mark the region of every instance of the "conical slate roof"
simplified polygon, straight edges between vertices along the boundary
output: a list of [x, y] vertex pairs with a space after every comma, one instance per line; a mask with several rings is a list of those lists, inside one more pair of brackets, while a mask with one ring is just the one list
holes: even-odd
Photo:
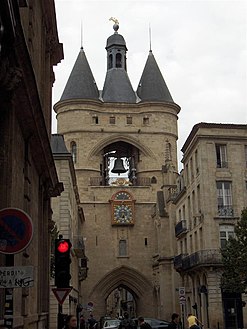
[[153, 54], [151, 50], [150, 50], [140, 81], [137, 90], [137, 94], [141, 101], [159, 101], [174, 102], [171, 95], [166, 84], [158, 66]]
[[99, 99], [99, 92], [96, 84], [91, 70], [86, 57], [84, 50], [81, 48], [71, 73], [61, 97], [61, 101], [69, 99]]
[[102, 97], [104, 102], [113, 102], [132, 103], [136, 103], [136, 95], [133, 89], [126, 71], [125, 69], [115, 68], [111, 68], [113, 69], [108, 70], [106, 76], [102, 93]]

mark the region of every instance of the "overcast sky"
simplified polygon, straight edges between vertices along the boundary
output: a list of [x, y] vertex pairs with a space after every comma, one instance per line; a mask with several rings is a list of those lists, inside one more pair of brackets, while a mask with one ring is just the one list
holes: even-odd
[[[53, 104], [59, 101], [82, 44], [98, 88], [102, 90], [106, 72], [106, 40], [113, 32], [113, 22], [109, 21], [109, 17], [117, 17], [120, 27], [118, 32], [124, 36], [128, 48], [127, 57], [128, 75], [135, 91], [146, 62], [150, 46], [149, 24], [151, 28], [151, 48], [172, 96], [174, 100], [181, 108], [178, 123], [179, 138], [178, 143], [178, 150], [180, 150], [193, 126], [198, 122], [239, 123], [246, 124], [247, 120], [247, 1], [199, 0], [192, 1], [160, 0], [125, 1], [121, 0], [108, 1], [80, 0], [55, 0], [59, 39], [64, 48], [64, 60], [54, 68], [56, 80], [53, 89]], [[53, 132], [56, 132], [56, 121], [54, 113], [53, 118]]]

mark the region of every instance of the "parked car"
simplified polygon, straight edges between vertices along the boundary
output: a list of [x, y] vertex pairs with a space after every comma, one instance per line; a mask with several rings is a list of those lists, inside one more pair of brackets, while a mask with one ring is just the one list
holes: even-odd
[[106, 320], [105, 320], [103, 325], [103, 329], [118, 329], [119, 325], [120, 325], [121, 321], [117, 319], [108, 319]]
[[[144, 316], [144, 321], [150, 324], [152, 328], [153, 329], [164, 329], [168, 328], [168, 326], [170, 322], [168, 321], [152, 318], [145, 318]], [[138, 321], [138, 319], [136, 318], [134, 319], [133, 319], [135, 323], [137, 328], [139, 328]]]

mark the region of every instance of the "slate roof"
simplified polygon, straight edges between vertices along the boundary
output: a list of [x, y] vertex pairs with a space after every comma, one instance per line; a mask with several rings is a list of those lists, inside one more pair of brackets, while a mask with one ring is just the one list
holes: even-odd
[[70, 155], [70, 153], [67, 149], [64, 140], [63, 135], [59, 134], [52, 134], [51, 139], [51, 147], [53, 155], [66, 155], [66, 156]]
[[122, 35], [117, 33], [116, 31], [114, 34], [109, 37], [108, 37], [106, 45], [106, 49], [107, 49], [112, 46], [114, 45], [119, 46], [124, 46], [126, 49], [127, 51], [126, 44], [126, 43]]
[[140, 81], [138, 85], [137, 92], [138, 97], [143, 101], [157, 101], [174, 102], [170, 93], [163, 77], [158, 66], [154, 56], [151, 50], [150, 50]]
[[113, 68], [109, 70], [108, 69], [106, 76], [102, 93], [102, 97], [104, 102], [113, 102], [132, 103], [136, 103], [136, 95], [133, 89], [130, 81], [126, 71], [122, 68]]
[[83, 48], [81, 48], [75, 63], [68, 80], [60, 100], [75, 99], [99, 99], [99, 92], [96, 83], [89, 65]]

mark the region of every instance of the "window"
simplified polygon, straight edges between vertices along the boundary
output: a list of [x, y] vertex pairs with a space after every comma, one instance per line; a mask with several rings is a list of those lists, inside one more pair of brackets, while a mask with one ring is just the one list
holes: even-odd
[[77, 159], [77, 146], [75, 142], [73, 142], [75, 141], [71, 142], [71, 153], [73, 162], [76, 163]]
[[92, 117], [92, 121], [94, 124], [98, 124], [99, 123], [98, 116], [94, 114]]
[[144, 116], [143, 120], [143, 124], [146, 125], [150, 124], [149, 123], [149, 117], [148, 116]]
[[113, 57], [111, 53], [109, 56], [108, 70], [109, 68], [110, 70], [113, 66]]
[[224, 145], [216, 144], [216, 156], [217, 164], [217, 168], [226, 168], [228, 167], [227, 158], [226, 145]]
[[121, 68], [122, 66], [122, 57], [121, 53], [117, 53], [116, 56], [116, 66], [117, 68]]
[[231, 217], [233, 216], [232, 199], [231, 182], [223, 182], [219, 181], [215, 184], [217, 184], [217, 190], [218, 210], [218, 215], [220, 216]]
[[234, 226], [232, 225], [220, 225], [220, 246], [222, 249], [226, 247], [227, 241], [228, 241], [230, 237], [234, 237], [235, 235], [234, 230]]
[[193, 159], [191, 156], [190, 161], [190, 165], [191, 179], [192, 181], [194, 178], [194, 168]]
[[115, 117], [116, 116], [110, 116], [109, 121], [110, 124], [115, 124], [115, 120], [116, 122]]
[[127, 256], [127, 241], [125, 240], [120, 240], [119, 243], [119, 256]]
[[196, 173], [199, 173], [199, 169], [198, 158], [198, 152], [196, 149], [195, 154], [195, 159]]
[[126, 119], [126, 123], [128, 124], [132, 124], [132, 117], [128, 116]]

